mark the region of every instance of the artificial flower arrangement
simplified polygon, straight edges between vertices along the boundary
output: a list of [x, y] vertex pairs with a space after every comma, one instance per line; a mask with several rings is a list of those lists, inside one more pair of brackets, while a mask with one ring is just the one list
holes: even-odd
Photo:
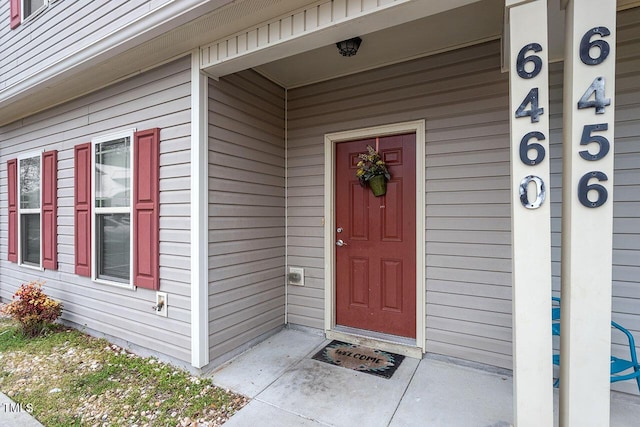
[[371, 189], [375, 197], [383, 196], [386, 192], [386, 181], [390, 180], [391, 177], [385, 163], [378, 152], [371, 146], [367, 145], [368, 152], [359, 154], [360, 161], [358, 162], [356, 175], [363, 187], [369, 186]]

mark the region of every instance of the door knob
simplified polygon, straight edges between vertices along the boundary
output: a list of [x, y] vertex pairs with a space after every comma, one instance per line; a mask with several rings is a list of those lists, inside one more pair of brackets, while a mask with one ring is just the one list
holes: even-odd
[[348, 244], [346, 243], [341, 239], [340, 239], [336, 241], [336, 245], [340, 247], [345, 246]]

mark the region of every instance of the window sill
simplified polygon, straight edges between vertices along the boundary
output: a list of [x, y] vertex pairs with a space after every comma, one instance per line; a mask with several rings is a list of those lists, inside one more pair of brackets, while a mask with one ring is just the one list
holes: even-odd
[[134, 285], [130, 283], [126, 283], [111, 281], [103, 279], [94, 278], [93, 281], [95, 283], [108, 286], [116, 287], [124, 289], [135, 290], [135, 286]]
[[45, 269], [41, 266], [37, 266], [21, 263], [19, 266], [27, 269], [36, 271], [43, 272], [44, 270]]

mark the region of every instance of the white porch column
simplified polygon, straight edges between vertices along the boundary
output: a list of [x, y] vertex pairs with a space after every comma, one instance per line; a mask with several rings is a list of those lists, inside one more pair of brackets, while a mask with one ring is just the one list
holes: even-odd
[[562, 281], [561, 328], [560, 423], [563, 427], [575, 426], [609, 426], [610, 379], [612, 248], [614, 153], [614, 114], [616, 43], [616, 2], [597, 0], [566, 0], [566, 39], [564, 68], [563, 159]]
[[550, 203], [548, 192], [550, 183], [548, 139], [549, 132], [548, 79], [547, 0], [506, 0], [509, 24], [510, 48], [511, 182], [513, 297], [514, 419], [517, 426], [553, 426], [553, 417], [551, 306]]
[[194, 368], [201, 368], [209, 363], [208, 302], [208, 78], [200, 72], [200, 49], [192, 51], [191, 71], [191, 198], [191, 345], [191, 363]]

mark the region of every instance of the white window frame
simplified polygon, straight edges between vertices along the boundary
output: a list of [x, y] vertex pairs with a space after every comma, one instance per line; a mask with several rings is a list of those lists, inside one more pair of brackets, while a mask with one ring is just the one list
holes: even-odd
[[[133, 282], [133, 236], [134, 226], [133, 203], [133, 189], [135, 172], [134, 165], [134, 134], [137, 129], [132, 129], [101, 136], [92, 139], [91, 154], [91, 262], [92, 282], [128, 289], [135, 289]], [[95, 157], [96, 149], [96, 145], [123, 138], [129, 138], [130, 146], [130, 196], [129, 207], [96, 208], [95, 204], [96, 194]], [[114, 214], [116, 213], [129, 213], [130, 217], [130, 223], [129, 246], [130, 253], [129, 266], [129, 282], [122, 282], [114, 281], [97, 277], [97, 266], [98, 258], [96, 229], [97, 221], [97, 215], [102, 214]]]
[[31, 13], [30, 15], [26, 16], [25, 15], [25, 3], [29, 0], [20, 0], [20, 6], [21, 22], [23, 23], [28, 21], [34, 18], [40, 14], [45, 10], [46, 10], [51, 2], [51, 0], [44, 0], [44, 4], [39, 8]]
[[[39, 150], [21, 154], [17, 159], [16, 179], [17, 183], [17, 212], [18, 216], [17, 221], [17, 233], [18, 265], [30, 269], [40, 271], [44, 270], [42, 263], [43, 247], [42, 243], [43, 239], [42, 216], [43, 192], [42, 185], [43, 161], [42, 156], [43, 150]], [[39, 208], [29, 208], [23, 209], [21, 206], [21, 178], [20, 180], [21, 161], [25, 159], [33, 158], [38, 156], [40, 160], [40, 173], [39, 177], [40, 197], [40, 201]], [[23, 262], [22, 245], [22, 214], [39, 214], [40, 222], [40, 246], [39, 263], [38, 265], [26, 264]]]

